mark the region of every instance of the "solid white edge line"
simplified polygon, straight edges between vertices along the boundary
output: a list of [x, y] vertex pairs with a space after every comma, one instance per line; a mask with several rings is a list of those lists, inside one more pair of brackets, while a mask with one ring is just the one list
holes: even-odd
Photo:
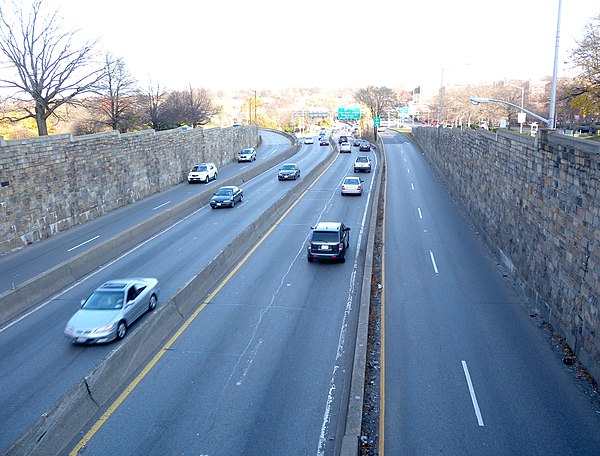
[[[364, 233], [368, 211], [374, 183], [374, 179], [371, 179], [369, 190], [357, 239], [354, 257], [353, 270], [350, 276], [349, 289], [338, 341], [335, 363], [330, 381], [317, 448], [317, 456], [324, 456], [327, 439], [327, 434], [332, 415], [332, 405], [334, 401], [334, 395], [337, 389], [336, 382], [337, 373], [344, 368], [341, 362], [344, 351], [345, 342], [349, 316], [353, 309], [352, 305], [355, 293], [356, 277], [358, 270], [358, 263], [360, 247]], [[378, 163], [375, 159], [375, 167]], [[336, 189], [332, 196], [338, 190]], [[375, 206], [374, 210], [378, 210]]]
[[430, 256], [433, 267], [436, 274], [440, 274], [439, 273], [436, 262], [434, 256], [433, 252], [430, 249]]
[[152, 210], [156, 210], [162, 207], [171, 203], [170, 199], [169, 201], [166, 202], [160, 205], [153, 208]]
[[67, 250], [67, 252], [71, 252], [71, 251], [76, 249], [82, 246], [99, 238], [100, 237], [99, 235], [94, 237]]
[[464, 372], [467, 382], [472, 402], [475, 412], [479, 426], [484, 426], [484, 425], [481, 413], [472, 383], [468, 368], [466, 362], [467, 361], [462, 360], [462, 364]]

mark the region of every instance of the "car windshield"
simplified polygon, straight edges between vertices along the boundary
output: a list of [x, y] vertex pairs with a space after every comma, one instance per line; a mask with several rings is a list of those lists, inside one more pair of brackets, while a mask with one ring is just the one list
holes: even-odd
[[121, 309], [123, 305], [123, 292], [119, 291], [107, 291], [97, 290], [90, 296], [83, 306], [84, 309], [93, 310], [108, 310]]
[[281, 170], [294, 170], [295, 168], [295, 166], [293, 165], [283, 165], [281, 168]]
[[232, 189], [219, 189], [216, 193], [215, 195], [220, 196], [225, 196], [232, 195], [233, 191]]
[[357, 157], [356, 161], [359, 162], [366, 162], [368, 161], [367, 158], [368, 157]]
[[331, 231], [314, 231], [312, 237], [312, 242], [318, 242], [335, 243], [339, 242], [339, 236], [337, 232]]
[[344, 184], [354, 185], [358, 185], [359, 183], [359, 179], [357, 178], [347, 178], [344, 180]]
[[242, 153], [250, 153], [253, 151], [250, 149], [244, 149], [243, 148]]
[[207, 169], [208, 169], [206, 165], [198, 165], [195, 170], [198, 171], [207, 171]]

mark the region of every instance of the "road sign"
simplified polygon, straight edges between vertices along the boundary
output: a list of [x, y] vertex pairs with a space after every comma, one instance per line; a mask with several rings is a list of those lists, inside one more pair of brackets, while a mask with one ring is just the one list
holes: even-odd
[[381, 125], [381, 121], [380, 117], [374, 117], [373, 120], [373, 124], [375, 127], [379, 127]]
[[356, 108], [338, 108], [338, 119], [341, 120], [356, 120], [360, 119], [361, 115], [360, 114], [360, 107]]

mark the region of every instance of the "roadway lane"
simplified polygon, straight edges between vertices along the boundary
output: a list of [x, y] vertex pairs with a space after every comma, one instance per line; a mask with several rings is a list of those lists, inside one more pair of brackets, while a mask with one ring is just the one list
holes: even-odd
[[240, 171], [285, 151], [292, 143], [284, 136], [273, 132], [261, 130], [262, 143], [257, 152], [257, 161], [253, 163], [232, 163], [219, 169], [218, 179], [208, 184], [190, 185], [186, 182], [144, 199], [110, 212], [102, 216], [57, 234], [49, 238], [17, 251], [0, 256], [0, 294], [20, 284], [77, 255], [150, 218], [203, 191], [208, 187], [216, 188], [220, 187], [220, 182], [237, 175]]
[[389, 131], [383, 136], [387, 165], [384, 282], [384, 319], [382, 407], [379, 454], [484, 454], [503, 455], [526, 454], [562, 455], [571, 454], [597, 454], [600, 444], [600, 414], [581, 391], [572, 375], [551, 348], [544, 333], [533, 322], [521, 293], [506, 279], [489, 251], [462, 217], [430, 169], [423, 156], [404, 136]]
[[[363, 231], [368, 196], [343, 198], [339, 193], [342, 177], [352, 173], [353, 154], [339, 155], [336, 161], [270, 234], [263, 239], [251, 256], [207, 304], [195, 319], [87, 443], [81, 454], [92, 455], [108, 454], [151, 455], [174, 454], [215, 455], [331, 455], [339, 442], [337, 435], [344, 423], [340, 421], [340, 404], [348, 399], [341, 396], [348, 378], [357, 316], [356, 301], [360, 295], [360, 276], [367, 233]], [[318, 221], [340, 221], [351, 226], [351, 243], [346, 263], [307, 263], [305, 247], [310, 227]], [[363, 174], [366, 188], [371, 186], [372, 174]]]
[[[171, 227], [130, 251], [47, 303], [40, 303], [39, 309], [17, 323], [0, 329], [0, 420], [2, 424], [0, 435], [0, 450], [5, 449], [39, 416], [75, 383], [97, 365], [113, 348], [113, 344], [102, 346], [73, 346], [64, 339], [63, 332], [65, 324], [78, 307], [80, 300], [88, 296], [98, 285], [111, 278], [149, 276], [158, 278], [161, 285], [160, 306], [206, 265], [218, 255], [221, 250], [266, 209], [295, 185], [294, 181], [278, 182], [276, 167], [243, 184], [245, 196], [242, 204], [238, 204], [232, 209], [213, 210], [208, 206], [202, 207], [184, 219], [175, 222]], [[300, 165], [303, 176], [326, 156], [325, 148], [305, 145], [294, 158]], [[133, 330], [141, 329], [144, 323], [135, 323]]]

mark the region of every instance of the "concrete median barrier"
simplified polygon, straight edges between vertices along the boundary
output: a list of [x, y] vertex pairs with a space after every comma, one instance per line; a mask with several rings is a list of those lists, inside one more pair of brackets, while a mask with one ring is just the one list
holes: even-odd
[[[192, 314], [235, 266], [253, 247], [257, 242], [309, 186], [312, 182], [337, 156], [331, 153], [326, 159], [309, 172], [288, 192], [261, 214], [251, 223], [193, 278], [172, 297], [159, 305], [157, 309], [134, 325], [133, 329], [100, 364], [83, 379], [79, 381], [52, 407], [25, 432], [9, 449], [6, 454], [36, 456], [62, 453], [73, 439], [80, 434], [85, 425], [113, 400], [115, 396], [158, 351], [183, 322]], [[281, 156], [262, 165], [255, 175], [272, 167], [281, 161]]]
[[[3, 324], [26, 312], [39, 303], [50, 298], [95, 270], [149, 238], [172, 225], [173, 220], [178, 220], [190, 214], [198, 208], [207, 205], [213, 193], [213, 189], [206, 189], [200, 193], [153, 217], [117, 235], [103, 243], [19, 285], [13, 290], [0, 294], [0, 324]], [[299, 149], [299, 144], [293, 144], [283, 153], [248, 169], [239, 175], [224, 181], [221, 185], [240, 185], [293, 156]]]

